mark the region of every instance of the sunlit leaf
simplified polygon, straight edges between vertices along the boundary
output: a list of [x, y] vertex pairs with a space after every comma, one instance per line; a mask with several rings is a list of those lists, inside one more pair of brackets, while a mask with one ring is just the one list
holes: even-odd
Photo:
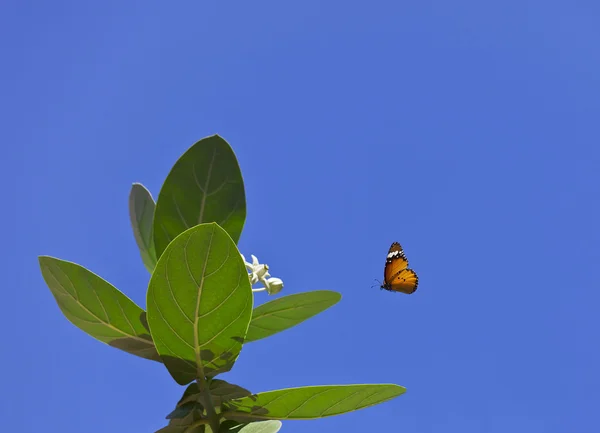
[[171, 242], [158, 261], [151, 278], [147, 295], [147, 319], [156, 347], [173, 378], [181, 385], [187, 384], [199, 376], [211, 376], [229, 370], [239, 355], [251, 316], [253, 299], [247, 271], [235, 244], [227, 233], [218, 224], [210, 223], [196, 226], [184, 232]]
[[394, 398], [404, 393], [406, 389], [400, 386], [391, 384], [362, 384], [360, 385], [344, 385], [312, 386], [277, 390], [257, 394], [227, 402], [223, 406], [226, 418], [241, 420], [266, 419], [312, 419], [337, 415], [357, 410], [378, 404]]
[[200, 140], [184, 153], [174, 165], [161, 188], [157, 202], [154, 220], [154, 240], [157, 258], [161, 255], [171, 240], [184, 231], [200, 223], [216, 222], [226, 231], [236, 243], [241, 235], [246, 215], [246, 205], [244, 185], [240, 169], [235, 154], [227, 142], [217, 134]]
[[341, 295], [337, 292], [321, 290], [317, 291], [301, 293], [285, 296], [265, 303], [257, 307], [253, 311], [252, 317], [246, 338], [246, 342], [252, 342], [272, 335], [292, 327], [325, 310], [335, 304], [341, 299]]
[[269, 420], [267, 421], [260, 421], [249, 423], [240, 424], [238, 423], [228, 424], [232, 421], [227, 421], [223, 423], [218, 433], [277, 433], [280, 429], [282, 425], [281, 421], [275, 420]]
[[91, 336], [107, 344], [143, 358], [154, 360], [160, 360], [151, 338], [142, 321], [144, 311], [125, 295], [105, 280], [80, 265], [48, 256], [39, 256], [39, 264], [45, 281], [52, 293], [59, 307], [68, 320], [76, 326]]
[[139, 249], [144, 265], [151, 274], [157, 261], [154, 245], [153, 236], [153, 220], [155, 207], [155, 203], [150, 193], [142, 184], [134, 183], [132, 186], [129, 197], [129, 209], [130, 219], [135, 239]]

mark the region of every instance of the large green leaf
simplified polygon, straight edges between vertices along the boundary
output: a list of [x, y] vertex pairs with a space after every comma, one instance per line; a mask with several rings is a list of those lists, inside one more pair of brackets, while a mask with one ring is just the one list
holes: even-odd
[[147, 319], [156, 347], [173, 378], [183, 386], [198, 377], [210, 376], [229, 370], [239, 355], [251, 316], [253, 300], [250, 283], [244, 263], [235, 244], [228, 234], [216, 222], [196, 226], [184, 232], [172, 241], [159, 259], [151, 278], [147, 295]]
[[125, 295], [105, 280], [80, 265], [48, 256], [39, 256], [39, 262], [42, 274], [59, 307], [68, 320], [86, 333], [103, 342], [132, 354], [151, 360], [160, 360], [149, 333], [144, 326], [143, 317], [144, 311]]
[[260, 419], [314, 419], [342, 414], [378, 404], [396, 397], [404, 393], [406, 389], [400, 386], [391, 384], [362, 384], [360, 385], [343, 385], [313, 386], [284, 389], [266, 392], [230, 401], [224, 404], [224, 416], [229, 419], [247, 420]]
[[164, 183], [159, 194], [154, 219], [154, 240], [157, 258], [161, 255], [171, 240], [187, 229], [201, 223], [216, 222], [226, 231], [237, 244], [246, 218], [245, 190], [241, 173], [235, 154], [227, 142], [217, 134], [198, 141], [180, 157], [171, 170]]
[[135, 239], [139, 249], [144, 265], [151, 274], [157, 261], [154, 245], [153, 236], [153, 220], [155, 207], [155, 203], [149, 191], [141, 183], [133, 183], [129, 197], [129, 211], [131, 223]]
[[321, 290], [290, 295], [279, 298], [256, 307], [253, 311], [252, 318], [245, 341], [250, 342], [262, 339], [292, 327], [325, 310], [335, 304], [341, 299], [341, 295], [337, 292]]

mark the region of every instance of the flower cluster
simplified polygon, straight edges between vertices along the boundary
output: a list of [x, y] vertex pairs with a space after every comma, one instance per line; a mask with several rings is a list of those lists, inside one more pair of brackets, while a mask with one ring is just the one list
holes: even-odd
[[247, 262], [244, 256], [241, 255], [246, 267], [249, 271], [249, 278], [252, 286], [260, 281], [264, 286], [264, 287], [253, 289], [253, 292], [263, 291], [267, 291], [269, 295], [272, 295], [280, 292], [283, 288], [283, 282], [280, 278], [271, 277], [268, 271], [269, 269], [268, 264], [260, 264], [256, 256], [252, 255], [252, 263]]

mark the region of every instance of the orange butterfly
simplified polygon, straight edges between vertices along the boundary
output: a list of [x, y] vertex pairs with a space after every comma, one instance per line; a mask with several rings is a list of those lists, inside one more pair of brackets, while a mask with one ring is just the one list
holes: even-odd
[[408, 268], [408, 260], [401, 246], [398, 242], [394, 242], [389, 249], [384, 270], [384, 282], [381, 286], [381, 288], [389, 291], [400, 292], [407, 294], [411, 294], [416, 291], [418, 284], [418, 277], [415, 271]]

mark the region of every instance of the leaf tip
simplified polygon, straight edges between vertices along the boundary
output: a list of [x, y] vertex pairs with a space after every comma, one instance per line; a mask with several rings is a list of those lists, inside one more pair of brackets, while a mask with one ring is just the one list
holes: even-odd
[[407, 388], [404, 387], [396, 384], [391, 384], [387, 386], [389, 386], [394, 389], [398, 392], [397, 394], [398, 396], [403, 394], [406, 393], [407, 389]]
[[40, 265], [40, 266], [44, 264], [46, 262], [53, 259], [53, 257], [46, 255], [39, 255], [38, 257], [38, 261]]

